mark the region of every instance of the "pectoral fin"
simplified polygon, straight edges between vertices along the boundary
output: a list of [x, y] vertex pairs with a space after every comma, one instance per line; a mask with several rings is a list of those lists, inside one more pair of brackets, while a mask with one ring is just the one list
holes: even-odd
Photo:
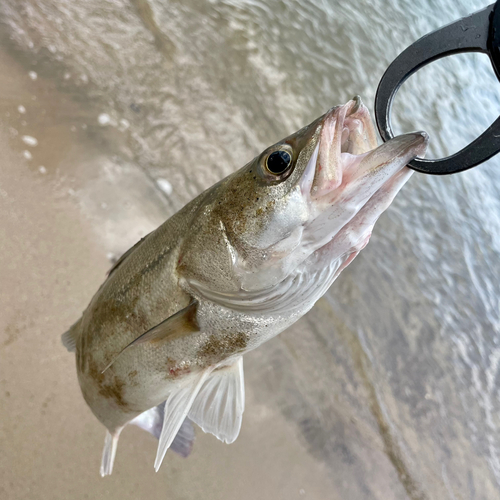
[[104, 373], [127, 349], [148, 342], [159, 342], [167, 339], [171, 340], [182, 337], [191, 333], [199, 331], [199, 326], [196, 319], [196, 314], [198, 302], [194, 299], [187, 307], [179, 311], [162, 322], [144, 333], [125, 347], [100, 373]]

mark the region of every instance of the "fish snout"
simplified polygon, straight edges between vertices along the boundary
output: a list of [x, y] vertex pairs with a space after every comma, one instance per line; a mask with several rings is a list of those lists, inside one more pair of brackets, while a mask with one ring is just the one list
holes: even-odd
[[424, 156], [428, 145], [429, 137], [426, 132], [420, 131], [398, 136], [384, 143], [375, 149], [366, 154], [357, 156], [356, 160], [352, 161], [348, 171], [349, 181], [358, 183], [366, 180], [371, 183], [388, 178], [395, 174], [411, 161], [418, 156]]
[[380, 190], [385, 190], [385, 186], [390, 186], [394, 178], [405, 168], [408, 163], [418, 156], [424, 156], [429, 139], [428, 135], [424, 132], [416, 132], [398, 136], [385, 143], [368, 153], [356, 156], [343, 163], [349, 164], [344, 170], [344, 177], [342, 187], [333, 196], [331, 201], [341, 199], [360, 208], [375, 193]]

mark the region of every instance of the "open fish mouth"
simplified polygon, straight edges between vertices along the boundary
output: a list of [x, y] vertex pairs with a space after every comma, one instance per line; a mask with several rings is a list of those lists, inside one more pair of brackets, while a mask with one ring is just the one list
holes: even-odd
[[309, 195], [312, 200], [319, 200], [332, 193], [342, 191], [352, 184], [360, 185], [369, 176], [373, 186], [380, 187], [380, 181], [386, 180], [406, 165], [412, 159], [425, 153], [428, 137], [425, 132], [417, 132], [399, 136], [378, 147], [375, 131], [368, 110], [357, 96], [344, 105], [334, 107], [324, 115], [319, 140], [302, 177], [300, 184], [303, 194]]
[[310, 204], [311, 216], [309, 222], [305, 225], [304, 244], [312, 250], [320, 248], [348, 226], [352, 226], [351, 221], [363, 219], [367, 230], [359, 235], [359, 242], [353, 242], [353, 247], [359, 251], [368, 241], [372, 226], [380, 215], [389, 205], [399, 190], [413, 173], [405, 166], [415, 157], [424, 155], [429, 138], [425, 132], [416, 132], [398, 136], [377, 147], [376, 135], [368, 110], [362, 103], [358, 96], [344, 105], [333, 108], [324, 115], [322, 126], [318, 142], [300, 181], [300, 189]]

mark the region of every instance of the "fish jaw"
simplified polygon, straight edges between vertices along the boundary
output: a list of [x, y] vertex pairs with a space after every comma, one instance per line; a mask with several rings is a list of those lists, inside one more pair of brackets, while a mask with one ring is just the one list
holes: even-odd
[[[369, 118], [368, 111], [358, 99], [354, 99], [345, 105], [334, 108], [325, 115], [319, 140], [299, 183], [301, 193], [306, 199], [309, 206], [309, 220], [304, 226], [302, 245], [302, 251], [307, 255], [322, 247], [335, 238], [341, 230], [347, 231], [350, 223], [359, 212], [371, 212], [369, 219], [375, 221], [388, 206], [411, 173], [405, 166], [415, 157], [425, 155], [428, 139], [426, 132], [416, 132], [396, 137], [378, 147], [372, 147], [375, 140], [373, 126]], [[374, 195], [379, 202], [369, 205], [372, 209], [364, 208]], [[399, 174], [404, 170], [406, 174]]]
[[316, 165], [312, 167], [315, 171], [314, 181], [312, 185], [312, 196], [319, 199], [325, 194], [339, 187], [342, 182], [343, 172], [346, 168], [345, 163], [345, 153], [355, 156], [365, 153], [377, 147], [376, 134], [368, 110], [362, 103], [360, 98], [357, 96], [344, 105], [335, 107], [325, 114], [319, 139]]

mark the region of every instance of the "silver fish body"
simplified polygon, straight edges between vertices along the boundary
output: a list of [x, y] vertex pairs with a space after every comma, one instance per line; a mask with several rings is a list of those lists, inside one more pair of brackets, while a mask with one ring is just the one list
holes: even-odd
[[239, 432], [244, 406], [244, 391], [242, 355], [278, 334], [310, 310], [338, 276], [368, 242], [374, 224], [412, 173], [404, 166], [415, 157], [424, 155], [428, 137], [422, 132], [400, 136], [378, 147], [368, 110], [356, 99], [334, 108], [308, 126], [271, 147], [235, 173], [207, 190], [133, 247], [117, 263], [77, 323], [64, 335], [64, 343], [74, 346], [80, 387], [87, 404], [108, 430], [101, 469], [103, 475], [111, 473], [118, 437], [124, 426], [131, 422], [148, 429], [160, 429], [156, 469], [181, 429], [186, 416], [227, 443], [235, 440]]

